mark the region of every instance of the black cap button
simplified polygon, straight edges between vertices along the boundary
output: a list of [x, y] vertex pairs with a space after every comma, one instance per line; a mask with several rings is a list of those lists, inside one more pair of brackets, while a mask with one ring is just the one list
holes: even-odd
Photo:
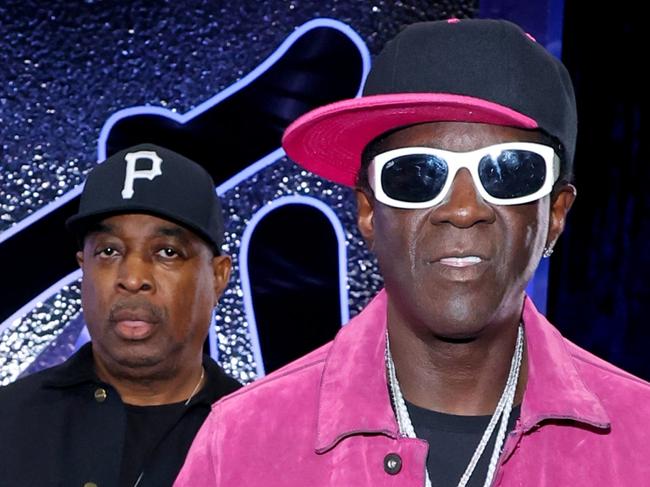
[[399, 473], [402, 467], [402, 459], [398, 454], [394, 453], [390, 453], [385, 456], [384, 461], [384, 468], [385, 472], [391, 475], [395, 475]]

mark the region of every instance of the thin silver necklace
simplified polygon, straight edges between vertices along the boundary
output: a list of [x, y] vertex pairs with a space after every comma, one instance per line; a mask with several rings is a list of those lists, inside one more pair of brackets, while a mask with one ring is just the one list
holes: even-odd
[[[188, 405], [197, 392], [203, 380], [205, 374], [205, 370], [202, 364], [200, 377], [199, 379], [187, 400], [184, 402], [184, 406]], [[144, 470], [139, 475], [134, 484], [133, 487], [138, 487], [144, 475]]]
[[[458, 487], [465, 487], [485, 449], [499, 420], [500, 422], [484, 485], [484, 487], [489, 487], [494, 477], [498, 460], [505, 438], [507, 427], [513, 404], [518, 381], [524, 346], [524, 338], [523, 327], [520, 323], [518, 330], [518, 335], [507, 381], [494, 413], [466, 469], [458, 483]], [[390, 392], [400, 432], [403, 436], [415, 439], [416, 435], [396, 376], [395, 367], [390, 350], [388, 334], [386, 332], [386, 364], [388, 372]], [[425, 473], [426, 487], [431, 487], [431, 481], [425, 465]]]
[[199, 379], [195, 386], [190, 395], [184, 404], [186, 406], [188, 405], [194, 396], [197, 392], [201, 383], [202, 382], [204, 377], [205, 371], [204, 367], [202, 365], [201, 370], [201, 374]]

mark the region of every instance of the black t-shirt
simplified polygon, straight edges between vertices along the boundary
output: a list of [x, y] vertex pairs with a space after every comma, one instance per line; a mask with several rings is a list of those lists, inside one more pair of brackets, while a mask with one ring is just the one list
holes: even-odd
[[[467, 467], [492, 416], [460, 416], [431, 411], [406, 402], [408, 411], [417, 437], [426, 440], [430, 446], [427, 459], [427, 468], [433, 487], [456, 487]], [[492, 454], [499, 424], [498, 423], [466, 487], [483, 487], [486, 478], [489, 462]], [[513, 408], [509, 419], [507, 432], [511, 432], [520, 413], [520, 406]]]
[[184, 402], [155, 406], [136, 406], [127, 404], [123, 405], [126, 418], [122, 459], [119, 476], [120, 480], [120, 487], [133, 487], [142, 473], [144, 473], [137, 487], [171, 487], [182, 466], [193, 439], [210, 411], [211, 403], [242, 386], [229, 377], [209, 357], [204, 357], [203, 365], [206, 373], [206, 382], [203, 388], [198, 391], [187, 406]]
[[125, 405], [127, 422], [120, 478], [120, 487], [131, 487], [135, 485], [141, 473], [145, 467], [145, 460], [150, 458], [156, 447], [173, 428], [180, 419], [186, 407], [184, 402], [154, 406], [143, 406]]

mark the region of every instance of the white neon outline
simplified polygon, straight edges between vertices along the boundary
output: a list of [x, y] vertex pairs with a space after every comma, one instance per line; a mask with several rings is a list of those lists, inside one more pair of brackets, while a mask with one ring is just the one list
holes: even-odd
[[58, 198], [47, 204], [34, 212], [30, 215], [19, 222], [0, 233], [0, 244], [31, 225], [45, 216], [71, 200], [80, 194], [85, 183], [82, 183]]
[[[135, 106], [120, 110], [111, 115], [102, 127], [98, 141], [97, 156], [97, 163], [106, 159], [106, 143], [110, 130], [119, 120], [136, 115], [159, 115], [183, 124], [216, 105], [225, 99], [248, 85], [263, 74], [279, 60], [300, 37], [309, 31], [319, 27], [328, 27], [339, 31], [346, 35], [358, 48], [362, 61], [362, 75], [358, 90], [355, 96], [359, 96], [370, 68], [371, 60], [369, 50], [359, 35], [348, 25], [335, 19], [325, 18], [315, 18], [297, 27], [269, 57], [244, 77], [184, 114], [179, 114], [163, 107], [147, 106]], [[81, 183], [63, 195], [40, 208], [24, 219], [0, 233], [0, 244], [66, 203], [80, 194], [85, 183]], [[227, 185], [228, 180], [221, 185]], [[255, 174], [255, 170], [248, 174]]]
[[265, 216], [283, 206], [291, 204], [300, 204], [313, 207], [322, 212], [329, 220], [334, 230], [338, 242], [339, 282], [339, 296], [341, 316], [341, 326], [349, 321], [349, 300], [347, 290], [347, 253], [345, 233], [342, 225], [338, 217], [330, 207], [321, 201], [313, 197], [298, 195], [291, 195], [278, 198], [267, 204], [257, 211], [250, 220], [243, 233], [239, 253], [239, 261], [240, 279], [243, 297], [245, 315], [249, 328], [253, 353], [256, 363], [257, 379], [265, 376], [265, 370], [254, 311], [248, 267], [248, 252], [252, 236], [256, 227]]
[[548, 290], [549, 268], [549, 259], [541, 259], [537, 267], [533, 276], [526, 287], [526, 292], [540, 312], [545, 315], [548, 304]]
[[[103, 125], [98, 139], [97, 162], [104, 161], [106, 157], [106, 143], [112, 127], [122, 119], [137, 115], [158, 115], [182, 124], [186, 123], [247, 86], [266, 72], [283, 56], [298, 39], [311, 30], [322, 27], [327, 27], [337, 30], [347, 36], [357, 48], [361, 57], [362, 67], [361, 77], [355, 97], [360, 95], [371, 65], [371, 55], [363, 39], [348, 25], [338, 20], [330, 18], [314, 18], [296, 28], [271, 55], [244, 77], [185, 113], [181, 114], [162, 107], [148, 106], [135, 106], [120, 110], [111, 115]], [[57, 199], [49, 203], [0, 234], [0, 243], [9, 238], [69, 201], [81, 193], [84, 183], [81, 183]], [[218, 194], [222, 195], [249, 177], [285, 156], [283, 149], [278, 148], [230, 178], [216, 188]], [[342, 322], [347, 322], [349, 317], [347, 286], [347, 280], [340, 287], [340, 294], [345, 296], [341, 298]], [[29, 307], [37, 302], [37, 297], [22, 307], [0, 325], [0, 334], [14, 320], [21, 317]], [[54, 295], [57, 287], [63, 287], [72, 273], [51, 286], [38, 297], [46, 294]], [[210, 342], [210, 355], [218, 353], [215, 335], [214, 344]], [[331, 212], [340, 227], [338, 218], [329, 207], [322, 203], [327, 216]], [[260, 356], [259, 341], [257, 338], [257, 349], [254, 353]], [[333, 223], [339, 242], [338, 227]], [[342, 254], [339, 250], [339, 263]], [[347, 279], [347, 266], [344, 273]], [[339, 276], [343, 275], [339, 268]], [[257, 331], [255, 327], [255, 336], [257, 337]]]
[[281, 148], [278, 148], [268, 154], [254, 163], [250, 165], [221, 184], [216, 187], [216, 191], [219, 196], [221, 196], [247, 179], [251, 176], [258, 172], [275, 163], [286, 155], [285, 151]]
[[39, 303], [43, 303], [44, 302], [55, 294], [60, 291], [61, 288], [82, 277], [82, 269], [78, 269], [64, 277], [49, 287], [27, 303], [0, 324], [0, 335], [16, 321], [21, 319]]
[[172, 120], [178, 123], [183, 124], [213, 107], [225, 99], [247, 86], [271, 68], [290, 48], [298, 39], [311, 30], [322, 27], [328, 27], [339, 31], [346, 35], [356, 46], [360, 53], [362, 61], [362, 75], [358, 90], [355, 96], [359, 96], [368, 73], [370, 66], [370, 54], [367, 47], [361, 38], [351, 27], [335, 19], [325, 18], [316, 18], [305, 23], [295, 29], [270, 56], [244, 77], [210, 98], [183, 114], [179, 114], [163, 107], [147, 106], [139, 106], [122, 109], [110, 116], [100, 131], [98, 143], [98, 160], [103, 161], [106, 157], [106, 141], [113, 126], [123, 118], [128, 118], [134, 115], [158, 115]]
[[216, 334], [216, 315], [217, 307], [215, 306], [212, 311], [211, 319], [208, 331], [208, 338], [209, 350], [211, 358], [216, 362], [218, 362], [219, 355], [218, 342]]
[[[180, 114], [165, 108], [152, 106], [139, 106], [122, 109], [110, 116], [102, 128], [98, 142], [98, 160], [103, 161], [106, 157], [106, 143], [112, 127], [124, 118], [145, 114], [162, 116], [181, 124], [184, 124], [213, 107], [225, 99], [247, 86], [266, 72], [284, 55], [297, 40], [310, 30], [321, 27], [333, 28], [345, 34], [357, 47], [362, 61], [361, 79], [355, 97], [360, 95], [371, 65], [370, 52], [361, 37], [349, 26], [335, 19], [317, 18], [309, 21], [296, 28], [269, 57], [246, 76], [184, 114]], [[253, 175], [278, 161], [286, 155], [281, 146], [258, 160], [216, 187], [217, 194], [221, 196]], [[247, 320], [251, 335], [253, 354], [256, 360], [258, 377], [265, 376], [255, 319], [249, 320], [253, 309], [249, 302], [251, 313], [246, 309], [247, 295], [244, 291], [244, 303]], [[339, 290], [341, 296], [342, 324], [349, 320], [349, 303], [347, 291], [347, 267], [345, 267], [345, 279]], [[213, 318], [209, 339], [210, 353], [213, 359], [218, 360], [218, 342]], [[247, 269], [245, 275], [240, 264], [240, 282], [250, 290]], [[338, 225], [340, 225], [338, 218], [332, 213]], [[338, 227], [333, 223], [336, 233]], [[342, 275], [339, 267], [339, 275]], [[339, 249], [339, 260], [341, 254]]]
[[89, 342], [91, 339], [84, 320], [84, 323], [80, 332], [75, 342], [74, 348], [75, 352], [85, 344]]

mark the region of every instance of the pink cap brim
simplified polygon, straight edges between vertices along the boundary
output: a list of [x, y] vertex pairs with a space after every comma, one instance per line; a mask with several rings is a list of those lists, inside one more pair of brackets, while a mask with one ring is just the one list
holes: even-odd
[[386, 132], [397, 128], [425, 122], [448, 121], [477, 122], [531, 129], [539, 128], [536, 121], [516, 111], [489, 101], [467, 96], [431, 93], [403, 93], [367, 96], [341, 101], [318, 108], [300, 117], [287, 128], [282, 139], [283, 148], [291, 159], [310, 171], [324, 178], [343, 185], [354, 186], [364, 148], [377, 137]]

